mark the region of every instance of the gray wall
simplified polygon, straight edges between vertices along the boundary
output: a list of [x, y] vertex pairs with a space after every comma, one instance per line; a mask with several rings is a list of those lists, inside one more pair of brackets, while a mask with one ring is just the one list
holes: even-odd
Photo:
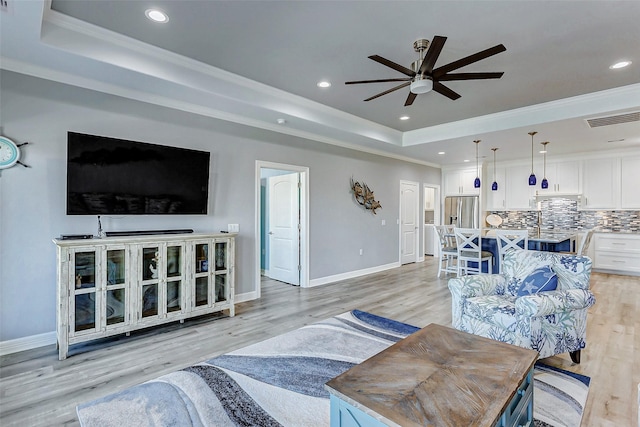
[[[102, 219], [105, 231], [177, 228], [192, 228], [197, 232], [213, 232], [226, 229], [229, 223], [241, 224], [237, 245], [237, 294], [253, 292], [255, 269], [255, 161], [261, 160], [309, 167], [310, 201], [310, 278], [315, 279], [398, 262], [398, 242], [399, 180], [440, 183], [440, 170], [238, 125], [9, 72], [3, 70], [0, 74], [0, 122], [3, 134], [19, 142], [30, 141], [23, 151], [23, 161], [33, 167], [27, 169], [19, 166], [3, 171], [0, 180], [0, 341], [55, 331], [56, 255], [51, 239], [63, 234], [97, 232], [97, 221], [95, 216], [66, 216], [65, 211], [67, 130], [210, 151], [212, 160], [209, 215], [185, 216], [109, 216]], [[384, 207], [375, 216], [357, 205], [350, 194], [349, 181], [351, 176], [368, 184]], [[358, 249], [364, 248], [364, 256], [359, 256]]]

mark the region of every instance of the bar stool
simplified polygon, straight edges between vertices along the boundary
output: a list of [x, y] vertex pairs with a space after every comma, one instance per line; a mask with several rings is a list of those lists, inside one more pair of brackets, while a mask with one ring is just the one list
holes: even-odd
[[[468, 274], [473, 273], [480, 274], [482, 271], [482, 263], [487, 260], [488, 266], [487, 272], [492, 275], [492, 268], [493, 256], [491, 252], [482, 250], [482, 241], [480, 229], [462, 228], [454, 228], [457, 246], [458, 260], [458, 269], [457, 273], [458, 277]], [[473, 262], [477, 263], [477, 267], [470, 267], [468, 262]]]
[[527, 229], [521, 230], [512, 230], [500, 229], [495, 232], [498, 249], [499, 273], [502, 271], [502, 266], [505, 252], [510, 249], [520, 248], [528, 251], [528, 237], [529, 233]]
[[438, 225], [435, 227], [438, 235], [440, 244], [439, 253], [440, 257], [439, 261], [438, 276], [439, 278], [442, 272], [457, 274], [458, 271], [457, 260], [458, 255], [455, 242], [455, 238], [452, 227], [442, 225]]

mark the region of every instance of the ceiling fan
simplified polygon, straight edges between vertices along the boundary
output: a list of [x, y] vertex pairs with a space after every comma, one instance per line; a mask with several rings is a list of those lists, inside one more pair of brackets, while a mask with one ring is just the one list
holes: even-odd
[[409, 77], [399, 78], [355, 81], [344, 82], [348, 84], [377, 83], [402, 81], [404, 83], [366, 99], [364, 101], [372, 100], [410, 85], [410, 92], [405, 102], [405, 106], [412, 105], [417, 95], [433, 90], [453, 100], [460, 98], [459, 94], [442, 84], [443, 81], [486, 79], [496, 79], [502, 76], [504, 72], [484, 72], [454, 73], [450, 72], [507, 50], [505, 46], [501, 44], [495, 46], [434, 69], [435, 64], [447, 38], [442, 36], [434, 36], [433, 40], [429, 47], [428, 39], [419, 39], [414, 42], [414, 49], [419, 55], [419, 59], [413, 62], [410, 69], [378, 55], [369, 56], [369, 58], [404, 74]]

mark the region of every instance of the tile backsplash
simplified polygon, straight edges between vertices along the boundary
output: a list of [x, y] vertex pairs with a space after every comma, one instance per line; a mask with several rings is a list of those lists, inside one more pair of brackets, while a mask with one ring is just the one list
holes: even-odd
[[540, 210], [524, 211], [495, 211], [489, 212], [498, 215], [504, 220], [500, 228], [536, 228], [538, 223], [538, 216], [540, 214], [541, 230], [580, 230], [594, 228], [600, 232], [640, 232], [640, 211], [616, 210], [590, 211], [578, 211], [578, 201], [564, 198], [552, 198], [540, 202]]

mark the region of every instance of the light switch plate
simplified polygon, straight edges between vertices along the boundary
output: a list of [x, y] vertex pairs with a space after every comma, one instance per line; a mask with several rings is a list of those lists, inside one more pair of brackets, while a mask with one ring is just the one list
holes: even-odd
[[228, 229], [227, 231], [231, 233], [238, 233], [239, 231], [239, 224], [228, 224]]

